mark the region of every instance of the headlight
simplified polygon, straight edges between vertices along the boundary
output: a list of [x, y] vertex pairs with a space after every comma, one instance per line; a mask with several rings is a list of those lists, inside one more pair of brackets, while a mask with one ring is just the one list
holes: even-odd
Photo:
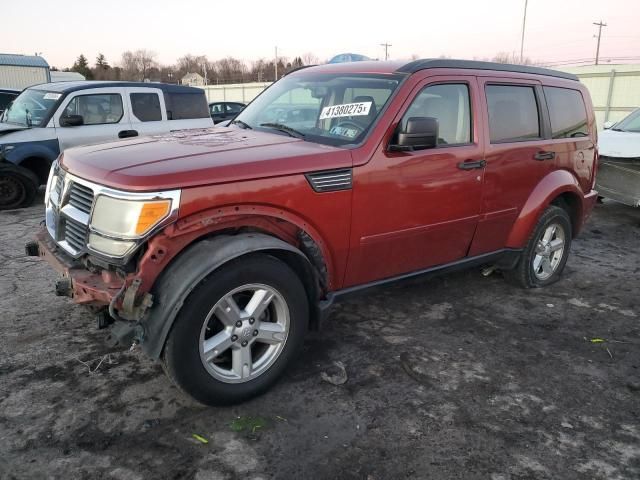
[[89, 247], [94, 250], [110, 256], [121, 257], [127, 254], [136, 244], [134, 241], [125, 241], [106, 238], [92, 232], [89, 237]]
[[168, 191], [151, 194], [124, 193], [111, 190], [97, 195], [90, 220], [90, 232], [88, 244], [90, 250], [112, 257], [124, 257], [132, 251], [155, 229], [171, 221], [177, 214], [180, 196], [180, 191]]
[[168, 199], [142, 201], [124, 200], [102, 195], [97, 198], [91, 221], [93, 230], [107, 235], [128, 238], [138, 238], [144, 235], [168, 216], [171, 210], [172, 201]]

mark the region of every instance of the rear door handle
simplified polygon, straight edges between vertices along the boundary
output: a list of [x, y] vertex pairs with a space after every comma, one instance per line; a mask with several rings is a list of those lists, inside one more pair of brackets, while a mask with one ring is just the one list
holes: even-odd
[[123, 130], [118, 133], [118, 137], [122, 139], [125, 138], [135, 137], [138, 136], [138, 132], [135, 130]]
[[549, 151], [550, 152], [542, 151], [535, 154], [534, 157], [535, 160], [543, 161], [544, 160], [551, 160], [555, 158], [555, 152]]
[[461, 162], [457, 164], [457, 167], [462, 170], [483, 169], [486, 165], [486, 160], [480, 160], [476, 161], [470, 160], [466, 160], [468, 161]]

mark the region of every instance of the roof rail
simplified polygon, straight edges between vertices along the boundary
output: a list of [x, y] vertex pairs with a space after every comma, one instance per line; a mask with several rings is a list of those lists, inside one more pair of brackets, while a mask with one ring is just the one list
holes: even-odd
[[435, 68], [451, 68], [464, 69], [487, 70], [513, 72], [548, 76], [577, 81], [580, 81], [576, 75], [555, 70], [532, 66], [507, 64], [491, 62], [464, 60], [438, 59], [419, 59], [406, 64], [398, 69], [397, 71], [401, 73], [414, 73], [421, 70]]

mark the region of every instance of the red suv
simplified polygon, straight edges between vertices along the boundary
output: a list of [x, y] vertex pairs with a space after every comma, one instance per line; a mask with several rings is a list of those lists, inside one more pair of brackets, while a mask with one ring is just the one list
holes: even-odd
[[456, 60], [420, 60], [411, 62], [360, 62], [304, 68], [288, 75], [261, 94], [228, 127], [189, 131], [67, 150], [52, 167], [46, 194], [46, 226], [27, 247], [28, 253], [44, 257], [63, 274], [56, 286], [57, 293], [98, 309], [99, 326], [111, 325], [112, 338], [129, 345], [137, 343], [152, 357], [161, 360], [173, 381], [196, 399], [207, 404], [239, 402], [266, 390], [292, 361], [308, 328], [316, 328], [333, 302], [347, 294], [371, 286], [467, 266], [492, 265], [503, 271], [506, 278], [525, 287], [542, 287], [557, 280], [566, 264], [572, 238], [579, 232], [595, 202], [596, 134], [593, 111], [588, 92], [574, 75], [538, 68]]

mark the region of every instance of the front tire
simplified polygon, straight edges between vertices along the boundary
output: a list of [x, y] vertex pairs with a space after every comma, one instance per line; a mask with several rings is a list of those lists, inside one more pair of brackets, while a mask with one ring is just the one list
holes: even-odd
[[544, 212], [538, 221], [524, 251], [523, 251], [515, 269], [503, 272], [505, 279], [511, 283], [527, 288], [544, 287], [557, 281], [560, 277], [568, 259], [571, 244], [572, 232], [570, 217], [564, 209], [557, 206], [551, 205]]
[[309, 308], [305, 288], [295, 272], [279, 259], [265, 255], [250, 255], [228, 263], [208, 276], [189, 296], [178, 314], [163, 351], [163, 364], [168, 375], [178, 387], [200, 402], [209, 405], [220, 405], [238, 403], [263, 393], [277, 380], [296, 355], [302, 345], [308, 324]]
[[12, 164], [0, 166], [0, 210], [6, 210], [27, 207], [32, 204], [36, 195], [39, 184], [38, 179], [34, 173], [24, 168]]

